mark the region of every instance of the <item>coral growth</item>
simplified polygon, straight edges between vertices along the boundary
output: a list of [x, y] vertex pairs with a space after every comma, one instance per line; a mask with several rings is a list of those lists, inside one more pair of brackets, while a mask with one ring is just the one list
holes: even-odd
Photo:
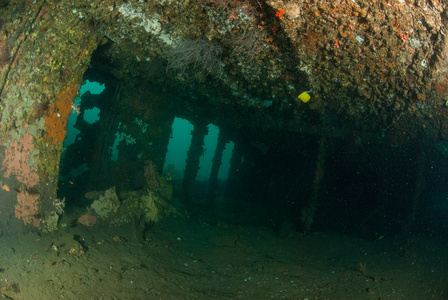
[[55, 212], [57, 211], [52, 211], [52, 212], [46, 215], [45, 217], [41, 219], [40, 226], [43, 232], [53, 232], [57, 230], [58, 226], [59, 215]]
[[40, 223], [38, 216], [37, 218], [39, 207], [38, 208], [39, 200], [39, 194], [33, 194], [26, 192], [17, 193], [17, 199], [18, 203], [15, 207], [15, 216], [20, 219], [22, 219], [25, 225], [31, 224], [36, 227], [38, 227]]
[[34, 148], [32, 135], [29, 133], [27, 128], [25, 136], [21, 137], [18, 141], [14, 140], [10, 143], [10, 146], [6, 149], [5, 154], [5, 158], [3, 162], [3, 169], [5, 170], [4, 177], [8, 177], [12, 174], [15, 175], [16, 179], [30, 188], [36, 185], [39, 181], [39, 177], [37, 172], [35, 168], [29, 165], [28, 162], [31, 152]]
[[109, 217], [112, 213], [116, 213], [120, 205], [120, 201], [115, 191], [115, 187], [114, 187], [105, 191], [105, 192], [104, 196], [100, 196], [99, 199], [96, 200], [92, 203], [91, 208], [98, 214], [100, 218], [104, 219]]
[[145, 187], [150, 190], [156, 190], [160, 188], [159, 178], [159, 174], [154, 164], [151, 160], [149, 161], [148, 161], [144, 169]]
[[93, 226], [96, 222], [96, 217], [94, 216], [90, 213], [85, 213], [85, 214], [78, 218], [77, 222], [80, 224], [87, 226]]
[[67, 133], [67, 124], [72, 108], [73, 101], [76, 97], [78, 92], [78, 86], [73, 84], [68, 87], [62, 92], [58, 95], [56, 101], [49, 110], [49, 112], [45, 119], [47, 131], [47, 141], [52, 143], [56, 146], [63, 141]]
[[159, 218], [160, 212], [155, 202], [160, 203], [162, 200], [156, 196], [153, 192], [149, 192], [149, 194], [142, 197], [140, 201], [141, 201], [141, 209], [143, 210], [143, 214], [142, 217], [145, 222], [151, 224], [149, 223], [154, 223], [159, 221]]
[[221, 74], [223, 70], [221, 59], [222, 49], [219, 45], [213, 44], [203, 39], [198, 39], [194, 40], [188, 39], [184, 39], [175, 47], [169, 50], [168, 57], [169, 55], [168, 70], [185, 74], [189, 68], [195, 69], [204, 75], [207, 75], [211, 73]]
[[62, 199], [54, 199], [53, 202], [54, 207], [58, 215], [62, 215], [64, 213], [65, 203], [65, 197]]

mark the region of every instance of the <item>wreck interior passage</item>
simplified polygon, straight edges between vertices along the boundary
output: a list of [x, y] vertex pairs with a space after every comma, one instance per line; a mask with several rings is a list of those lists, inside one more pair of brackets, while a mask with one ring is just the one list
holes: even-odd
[[[314, 267], [313, 258], [304, 250], [325, 253], [322, 243], [333, 245], [327, 255], [336, 257], [340, 273], [352, 278], [352, 287], [358, 280], [369, 289], [379, 289], [377, 282], [385, 282], [380, 273], [365, 271], [365, 264], [378, 264], [380, 260], [391, 258], [377, 254], [367, 254], [359, 249], [374, 253], [386, 248], [403, 260], [403, 271], [410, 272], [403, 246], [394, 249], [394, 244], [406, 245], [414, 254], [427, 258], [426, 249], [408, 245], [410, 236], [422, 242], [431, 237], [447, 238], [447, 158], [440, 147], [409, 142], [405, 147], [382, 143], [363, 135], [341, 137], [332, 133], [309, 134], [282, 129], [233, 126], [244, 121], [244, 117], [227, 117], [227, 111], [189, 101], [189, 93], [168, 92], [160, 85], [148, 83], [142, 88], [128, 89], [125, 83], [92, 67], [85, 75], [86, 82], [81, 88], [68, 121], [58, 180], [58, 199], [65, 199], [64, 213], [57, 223], [63, 230], [57, 238], [48, 236], [48, 241], [77, 259], [102, 251], [88, 244], [99, 239], [100, 245], [110, 237], [111, 246], [118, 246], [117, 251], [130, 251], [130, 245], [137, 242], [139, 250], [134, 250], [136, 259], [154, 247], [162, 252], [161, 239], [168, 239], [174, 256], [179, 251], [193, 251], [189, 256], [194, 265], [199, 258], [208, 262], [189, 271], [205, 275], [212, 268], [221, 268], [217, 256], [247, 268], [244, 257], [233, 260], [243, 252], [256, 257], [249, 264], [271, 264], [261, 257], [275, 255], [268, 261], [285, 260], [289, 272], [277, 271], [277, 261], [271, 269], [255, 276], [258, 285], [272, 276], [288, 279], [279, 285], [298, 288], [306, 269]], [[150, 274], [149, 267], [142, 267], [138, 273], [123, 275], [138, 283], [137, 274]], [[436, 262], [430, 259], [419, 271], [436, 268]], [[248, 282], [238, 271], [232, 271], [233, 280]], [[175, 277], [177, 271], [168, 265], [162, 273]], [[99, 236], [86, 234], [91, 226], [102, 230]], [[217, 299], [225, 299], [226, 291], [214, 292]], [[264, 298], [249, 284], [249, 294]], [[134, 292], [145, 298], [144, 284]], [[161, 264], [150, 259], [143, 260], [145, 266]], [[170, 255], [159, 253], [163, 259], [173, 259]], [[427, 277], [425, 284], [432, 285], [431, 277]], [[396, 288], [394, 284], [388, 284], [386, 289]], [[176, 240], [184, 246], [172, 244]], [[330, 283], [338, 280], [326, 278]], [[328, 267], [323, 263], [322, 272]]]
[[0, 298], [11, 299], [448, 299], [448, 91], [448, 1], [286, 0], [138, 0], [21, 1], [7, 0], [0, 3]]

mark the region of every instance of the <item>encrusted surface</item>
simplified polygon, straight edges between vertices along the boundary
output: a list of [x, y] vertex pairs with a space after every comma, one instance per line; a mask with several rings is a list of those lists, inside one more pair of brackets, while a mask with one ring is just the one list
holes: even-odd
[[46, 123], [47, 140], [56, 146], [64, 140], [67, 133], [67, 124], [72, 108], [72, 104], [78, 93], [79, 87], [76, 85], [69, 86], [62, 92], [57, 96], [57, 100], [55, 102], [49, 110], [48, 114], [45, 119]]
[[38, 184], [39, 180], [38, 174], [35, 168], [31, 166], [30, 159], [32, 152], [34, 148], [33, 142], [33, 138], [30, 133], [26, 130], [26, 134], [17, 141], [13, 140], [5, 152], [5, 157], [3, 161], [4, 177], [8, 177], [14, 175], [19, 182], [25, 185], [29, 188], [31, 188]]

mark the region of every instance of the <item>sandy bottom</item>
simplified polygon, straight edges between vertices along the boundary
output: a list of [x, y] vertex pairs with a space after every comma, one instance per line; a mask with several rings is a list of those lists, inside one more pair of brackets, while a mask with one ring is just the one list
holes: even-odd
[[78, 226], [61, 228], [60, 232], [40, 236], [34, 233], [0, 238], [0, 287], [3, 298], [12, 299], [249, 299], [447, 299], [448, 283], [448, 247], [447, 242], [417, 238], [404, 240], [384, 238], [376, 241], [368, 241], [353, 237], [327, 233], [316, 233], [305, 236], [295, 233], [282, 237], [265, 227], [231, 226], [224, 224], [214, 226], [184, 217], [167, 217], [141, 236], [139, 231], [131, 226], [117, 227], [90, 227]]

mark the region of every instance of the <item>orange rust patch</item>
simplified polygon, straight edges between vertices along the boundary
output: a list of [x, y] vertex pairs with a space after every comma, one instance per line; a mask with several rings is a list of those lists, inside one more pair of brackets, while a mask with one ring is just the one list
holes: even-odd
[[364, 89], [363, 96], [369, 99], [371, 98], [370, 94], [365, 90]]
[[77, 85], [71, 85], [58, 95], [55, 103], [51, 107], [48, 114], [45, 118], [47, 131], [47, 141], [57, 146], [61, 141], [62, 143], [67, 133], [67, 124], [72, 108], [72, 104], [78, 93], [78, 89]]
[[308, 53], [313, 54], [317, 52], [318, 51], [319, 43], [322, 39], [322, 34], [317, 32], [314, 32], [308, 29], [307, 31], [302, 38], [301, 43], [300, 41], [300, 46], [304, 47], [308, 52]]
[[446, 93], [448, 88], [447, 87], [447, 80], [443, 80], [442, 82], [436, 82], [434, 85], [434, 87], [438, 95], [438, 96], [442, 96]]
[[422, 101], [426, 101], [426, 95], [422, 93], [423, 94], [418, 94], [417, 99], [418, 97], [418, 100]]

